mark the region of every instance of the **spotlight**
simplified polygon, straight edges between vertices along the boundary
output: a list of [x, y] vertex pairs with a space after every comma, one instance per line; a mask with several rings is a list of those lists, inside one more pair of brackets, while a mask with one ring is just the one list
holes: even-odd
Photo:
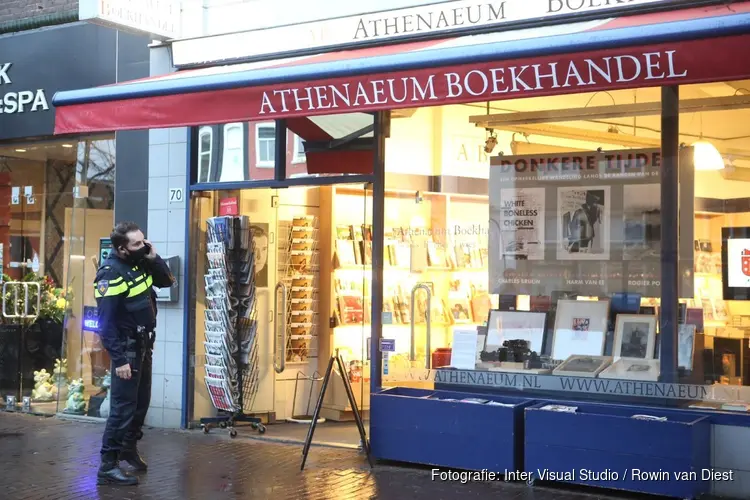
[[498, 143], [497, 137], [493, 130], [494, 129], [487, 129], [488, 135], [484, 145], [484, 152], [487, 154], [491, 154], [494, 149]]

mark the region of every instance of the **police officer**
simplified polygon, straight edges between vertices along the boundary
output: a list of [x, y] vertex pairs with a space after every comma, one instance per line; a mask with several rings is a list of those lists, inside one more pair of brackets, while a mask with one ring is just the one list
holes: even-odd
[[138, 479], [123, 472], [119, 466], [119, 461], [125, 461], [137, 471], [147, 471], [147, 463], [140, 457], [136, 444], [142, 435], [141, 431], [150, 402], [152, 353], [155, 338], [156, 314], [156, 295], [152, 287], [171, 287], [174, 283], [174, 278], [165, 262], [145, 238], [137, 224], [130, 222], [120, 222], [110, 235], [112, 247], [110, 255], [99, 267], [94, 284], [98, 310], [101, 340], [112, 361], [112, 381], [110, 391], [110, 412], [102, 439], [101, 464], [98, 474], [98, 484], [135, 485]]

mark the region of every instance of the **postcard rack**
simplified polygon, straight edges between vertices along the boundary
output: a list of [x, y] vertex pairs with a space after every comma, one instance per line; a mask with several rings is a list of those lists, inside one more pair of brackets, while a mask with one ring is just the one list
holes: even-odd
[[205, 434], [216, 423], [222, 428], [229, 428], [230, 436], [236, 438], [235, 422], [248, 423], [262, 434], [266, 430], [259, 418], [249, 416], [259, 385], [258, 348], [255, 274], [255, 252], [249, 218], [245, 216], [223, 216], [208, 218], [206, 232], [207, 272], [204, 277], [206, 308], [204, 312], [205, 338], [205, 382], [211, 402], [219, 412], [218, 416], [199, 419]]
[[289, 221], [284, 221], [279, 224], [280, 239], [287, 244], [280, 245], [279, 266], [280, 283], [277, 287], [276, 294], [282, 286], [286, 296], [282, 298], [283, 310], [278, 312], [283, 316], [284, 322], [279, 333], [285, 337], [277, 340], [278, 344], [284, 346], [284, 363], [306, 363], [308, 358], [318, 358], [318, 333], [317, 328], [319, 276], [319, 259], [317, 218], [313, 216], [298, 216]]

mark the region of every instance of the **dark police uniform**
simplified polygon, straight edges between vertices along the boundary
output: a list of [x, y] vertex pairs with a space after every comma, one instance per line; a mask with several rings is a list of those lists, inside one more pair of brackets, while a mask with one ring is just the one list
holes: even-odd
[[[102, 466], [104, 470], [116, 466], [120, 459], [127, 460], [137, 455], [136, 447], [150, 402], [152, 351], [154, 342], [157, 310], [155, 293], [152, 286], [163, 288], [173, 286], [174, 278], [164, 260], [158, 256], [151, 260], [144, 259], [135, 266], [116, 256], [112, 255], [99, 267], [94, 285], [98, 309], [100, 335], [104, 346], [112, 359], [110, 398], [110, 412], [102, 440]], [[130, 365], [132, 375], [129, 381], [116, 376], [115, 369], [126, 364]], [[146, 465], [138, 458], [144, 471]]]

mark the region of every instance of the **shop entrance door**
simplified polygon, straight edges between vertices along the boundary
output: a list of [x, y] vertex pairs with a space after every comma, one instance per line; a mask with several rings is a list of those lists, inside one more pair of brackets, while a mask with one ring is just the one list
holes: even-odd
[[[341, 379], [345, 375], [352, 383], [361, 413], [369, 411], [369, 320], [371, 280], [371, 198], [368, 185], [337, 185], [327, 186], [292, 186], [281, 189], [264, 188], [207, 192], [194, 196], [193, 209], [204, 229], [206, 219], [221, 215], [247, 216], [255, 247], [255, 270], [257, 334], [257, 383], [251, 394], [244, 394], [244, 411], [283, 425], [269, 427], [268, 435], [304, 440], [309, 421], [319, 394], [324, 373], [331, 355], [338, 349], [346, 362], [347, 374], [334, 374], [328, 389], [321, 416], [328, 421], [316, 430], [316, 441], [357, 443], [359, 439]], [[199, 285], [196, 306], [196, 371], [194, 416], [196, 420], [212, 413], [211, 400], [202, 394], [204, 371], [199, 366], [205, 358], [200, 332], [203, 319]], [[204, 274], [198, 269], [196, 280], [200, 280]], [[201, 260], [199, 255], [195, 262], [200, 266]]]

